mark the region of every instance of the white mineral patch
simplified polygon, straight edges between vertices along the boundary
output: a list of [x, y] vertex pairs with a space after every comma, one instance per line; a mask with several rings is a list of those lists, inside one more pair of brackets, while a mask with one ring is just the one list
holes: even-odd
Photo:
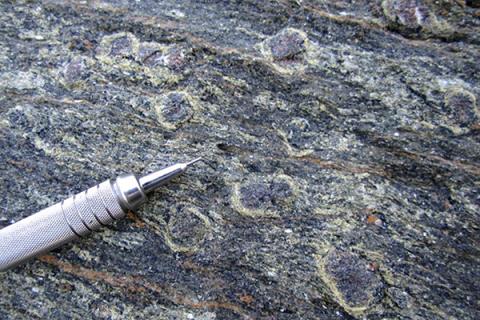
[[45, 81], [41, 76], [33, 74], [34, 73], [21, 71], [19, 72], [7, 72], [0, 75], [0, 88], [4, 88], [21, 90], [30, 89], [35, 89], [43, 87], [45, 83]]

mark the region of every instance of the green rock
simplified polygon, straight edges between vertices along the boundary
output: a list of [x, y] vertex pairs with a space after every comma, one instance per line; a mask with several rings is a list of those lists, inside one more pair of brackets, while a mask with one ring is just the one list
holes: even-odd
[[25, 1], [0, 3], [0, 228], [104, 180], [129, 172], [145, 174], [167, 165], [201, 156], [207, 160], [155, 193], [137, 213], [78, 242], [72, 243], [0, 275], [0, 319], [477, 319], [480, 296], [479, 232], [480, 132], [478, 103], [480, 92], [480, 42], [476, 1], [249, 1], [78, 1], [51, 0], [40, 3]]

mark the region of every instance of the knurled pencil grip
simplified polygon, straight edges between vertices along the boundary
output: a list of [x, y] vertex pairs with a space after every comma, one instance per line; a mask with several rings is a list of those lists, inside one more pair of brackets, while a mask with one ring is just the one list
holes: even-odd
[[111, 224], [113, 221], [125, 217], [126, 211], [121, 206], [111, 180], [102, 183], [28, 217], [0, 230], [0, 271], [8, 269], [29, 259], [56, 248], [66, 243], [86, 235], [102, 226]]
[[0, 271], [4, 271], [29, 259], [56, 248], [66, 243], [86, 235], [104, 225], [110, 224], [115, 220], [123, 218], [128, 210], [136, 210], [146, 199], [146, 194], [161, 186], [184, 172], [188, 166], [202, 160], [198, 158], [186, 163], [178, 163], [144, 176], [139, 179], [133, 174], [123, 175], [113, 180], [108, 180], [61, 202], [0, 230]]

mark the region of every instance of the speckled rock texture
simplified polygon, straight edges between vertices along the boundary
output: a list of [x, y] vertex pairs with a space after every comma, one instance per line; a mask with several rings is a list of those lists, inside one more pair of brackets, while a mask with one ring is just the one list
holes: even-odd
[[102, 181], [127, 172], [146, 174], [165, 165], [201, 156], [207, 160], [151, 196], [147, 205], [113, 226], [0, 275], [0, 319], [478, 319], [480, 315], [480, 123], [480, 3], [475, 0], [206, 1], [94, 0], [88, 1], [0, 2], [0, 223], [2, 227]]

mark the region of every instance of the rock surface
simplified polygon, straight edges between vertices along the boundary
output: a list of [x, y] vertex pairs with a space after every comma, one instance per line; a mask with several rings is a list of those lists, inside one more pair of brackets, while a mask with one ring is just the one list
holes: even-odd
[[141, 210], [109, 228], [0, 275], [0, 319], [8, 319], [380, 319], [479, 319], [480, 227], [480, 127], [479, 123], [480, 71], [480, 15], [478, 1], [385, 0], [381, 1], [188, 1], [97, 1], [2, 2], [0, 20], [0, 223], [2, 227], [104, 180], [126, 172], [147, 173], [173, 162], [201, 156], [208, 161], [154, 194]]

